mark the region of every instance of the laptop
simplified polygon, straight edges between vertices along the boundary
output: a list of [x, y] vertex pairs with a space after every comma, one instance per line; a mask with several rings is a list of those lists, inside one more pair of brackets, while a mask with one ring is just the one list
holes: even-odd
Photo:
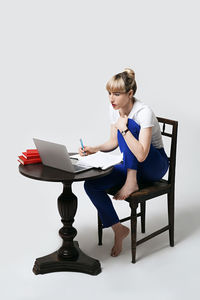
[[84, 166], [80, 164], [77, 159], [71, 158], [67, 150], [66, 146], [59, 144], [50, 142], [35, 138], [33, 138], [33, 140], [38, 151], [42, 162], [45, 165], [72, 173], [78, 173], [94, 168], [90, 166]]

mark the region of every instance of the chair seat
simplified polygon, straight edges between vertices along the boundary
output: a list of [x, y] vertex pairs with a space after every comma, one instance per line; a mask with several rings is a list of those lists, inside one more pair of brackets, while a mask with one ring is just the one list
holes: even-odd
[[[169, 184], [167, 180], [162, 179], [162, 180], [156, 182], [152, 182], [147, 184], [144, 184], [139, 187], [139, 190], [131, 194], [126, 200], [128, 202], [130, 202], [134, 200], [137, 200], [138, 202], [142, 202], [152, 198], [152, 197], [156, 197], [170, 192], [171, 184]], [[118, 186], [116, 186], [111, 189], [107, 190], [107, 193], [111, 195], [113, 195], [122, 187]]]

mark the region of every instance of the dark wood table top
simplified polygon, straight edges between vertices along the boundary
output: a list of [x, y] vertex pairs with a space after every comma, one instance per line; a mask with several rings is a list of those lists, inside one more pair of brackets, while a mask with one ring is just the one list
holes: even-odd
[[82, 172], [75, 174], [43, 165], [42, 163], [38, 163], [38, 164], [23, 165], [19, 164], [19, 172], [23, 175], [30, 178], [38, 180], [45, 181], [60, 182], [71, 183], [75, 181], [85, 181], [85, 180], [98, 178], [107, 175], [112, 171], [113, 167], [111, 167], [105, 170], [94, 168], [87, 171]]

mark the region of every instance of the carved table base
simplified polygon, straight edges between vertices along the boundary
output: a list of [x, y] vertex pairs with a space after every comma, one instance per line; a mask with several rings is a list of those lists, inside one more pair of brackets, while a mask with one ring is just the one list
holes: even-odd
[[63, 223], [63, 227], [59, 230], [59, 234], [62, 238], [63, 242], [62, 246], [55, 252], [46, 256], [37, 259], [33, 268], [33, 272], [37, 275], [38, 274], [43, 274], [52, 272], [63, 271], [72, 271], [85, 273], [93, 275], [98, 275], [101, 271], [101, 267], [99, 261], [84, 254], [80, 249], [77, 241], [73, 241], [73, 240], [77, 233], [76, 229], [72, 225], [74, 221], [74, 217], [76, 213], [77, 207], [77, 198], [72, 192], [71, 188], [71, 184], [67, 184], [63, 183], [63, 190], [62, 194], [58, 198], [58, 208], [61, 218], [61, 222]]
[[57, 251], [53, 253], [43, 257], [39, 258], [36, 259], [35, 264], [33, 268], [33, 271], [36, 275], [54, 272], [65, 271], [72, 271], [86, 273], [92, 275], [98, 275], [101, 271], [101, 267], [99, 261], [88, 256], [82, 252], [79, 248], [78, 242], [74, 240], [74, 245], [76, 249], [78, 252], [78, 258], [74, 261], [71, 260], [69, 261], [65, 259], [60, 258]]

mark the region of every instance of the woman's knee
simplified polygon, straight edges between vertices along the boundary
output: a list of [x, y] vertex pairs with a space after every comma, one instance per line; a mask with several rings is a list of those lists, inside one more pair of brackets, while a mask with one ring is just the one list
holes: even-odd
[[87, 192], [93, 189], [93, 187], [90, 180], [88, 180], [84, 182], [84, 188], [86, 192]]
[[86, 192], [95, 191], [102, 191], [106, 189], [104, 187], [100, 180], [96, 179], [97, 180], [86, 180], [84, 183], [84, 188]]
[[140, 138], [139, 137], [140, 127], [140, 125], [139, 125], [132, 119], [128, 119], [128, 128], [136, 139]]

